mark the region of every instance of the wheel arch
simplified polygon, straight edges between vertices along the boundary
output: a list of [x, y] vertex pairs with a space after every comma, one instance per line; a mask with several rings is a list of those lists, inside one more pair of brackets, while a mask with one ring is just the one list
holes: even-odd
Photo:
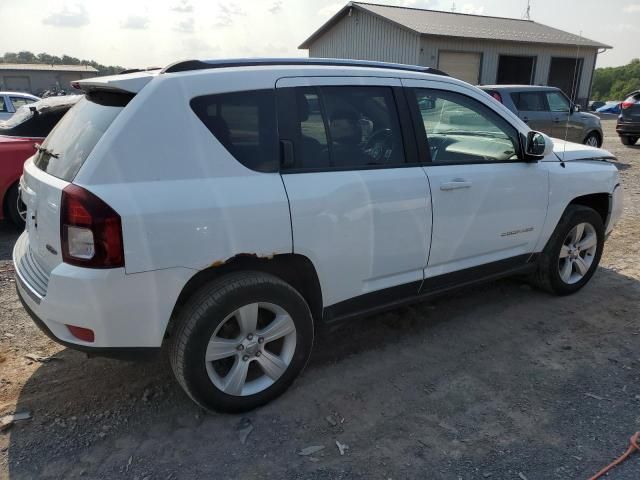
[[570, 201], [567, 207], [571, 205], [582, 205], [591, 208], [597, 212], [600, 216], [604, 225], [606, 225], [611, 211], [611, 194], [602, 192], [600, 193], [593, 193], [577, 197]]
[[180, 293], [173, 309], [169, 323], [166, 329], [165, 336], [171, 333], [175, 320], [180, 309], [192, 295], [207, 283], [233, 272], [244, 271], [257, 271], [274, 275], [289, 284], [301, 294], [309, 306], [316, 325], [321, 321], [323, 305], [321, 289], [319, 279], [314, 265], [307, 257], [297, 254], [279, 254], [268, 257], [260, 257], [255, 254], [244, 254], [240, 253], [224, 261], [216, 262], [209, 267], [196, 273], [185, 285]]

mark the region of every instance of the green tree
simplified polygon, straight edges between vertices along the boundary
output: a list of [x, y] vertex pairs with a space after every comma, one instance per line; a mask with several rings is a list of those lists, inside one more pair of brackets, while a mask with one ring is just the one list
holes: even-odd
[[630, 93], [636, 90], [640, 90], [640, 58], [635, 58], [627, 65], [616, 67], [599, 68], [595, 70], [593, 81], [591, 98], [594, 100], [600, 100], [604, 101], [611, 100], [623, 100]]

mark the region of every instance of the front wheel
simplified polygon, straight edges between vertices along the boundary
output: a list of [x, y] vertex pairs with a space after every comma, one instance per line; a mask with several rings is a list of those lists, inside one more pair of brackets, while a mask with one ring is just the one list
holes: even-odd
[[309, 357], [313, 341], [313, 322], [310, 310], [303, 297], [292, 287], [276, 277], [258, 272], [241, 272], [227, 275], [205, 286], [188, 301], [179, 314], [176, 332], [172, 337], [170, 360], [175, 376], [188, 395], [197, 403], [206, 409], [227, 412], [240, 412], [253, 409], [270, 401], [284, 392], [303, 369]]
[[620, 139], [621, 137], [622, 144], [629, 146], [635, 145], [637, 142], [639, 137], [629, 136], [621, 136]]
[[536, 283], [545, 290], [558, 295], [565, 295], [573, 293], [582, 288], [592, 277], [599, 263], [602, 254], [604, 243], [604, 227], [602, 218], [596, 211], [588, 207], [577, 205], [570, 205], [565, 212], [544, 250], [541, 254], [535, 279]]
[[595, 132], [591, 132], [584, 140], [583, 144], [593, 147], [599, 148], [602, 144], [601, 139], [598, 133]]

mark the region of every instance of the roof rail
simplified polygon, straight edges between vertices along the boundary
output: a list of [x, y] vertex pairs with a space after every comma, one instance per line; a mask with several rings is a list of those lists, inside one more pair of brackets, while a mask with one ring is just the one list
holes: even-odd
[[148, 67], [144, 68], [136, 68], [126, 69], [119, 72], [118, 71], [118, 75], [126, 74], [135, 73], [146, 71], [162, 70], [161, 69], [161, 67]]
[[357, 67], [378, 68], [409, 71], [448, 76], [445, 72], [429, 67], [372, 61], [362, 60], [324, 58], [248, 58], [245, 59], [195, 60], [190, 60], [180, 61], [169, 65], [160, 71], [160, 73], [172, 73], [208, 69], [256, 66], [288, 66], [292, 65], [309, 66], [340, 66]]

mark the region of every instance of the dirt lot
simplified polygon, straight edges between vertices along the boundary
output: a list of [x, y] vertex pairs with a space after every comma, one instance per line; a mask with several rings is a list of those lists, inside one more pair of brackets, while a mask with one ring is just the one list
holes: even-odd
[[[89, 358], [49, 341], [32, 323], [17, 301], [9, 253], [18, 233], [0, 224], [0, 415], [28, 409], [33, 417], [0, 434], [0, 478], [100, 478], [163, 479], [191, 478], [418, 479], [585, 479], [625, 450], [631, 434], [640, 429], [640, 241], [640, 148], [623, 147], [615, 135], [613, 121], [606, 121], [605, 147], [617, 155], [626, 193], [625, 217], [607, 243], [602, 263], [592, 282], [578, 294], [564, 298], [551, 297], [515, 280], [506, 280], [465, 291], [433, 302], [353, 322], [318, 340], [309, 368], [288, 393], [272, 404], [244, 416], [205, 414], [190, 402], [170, 376], [166, 358], [141, 364]], [[640, 479], [640, 453], [610, 476], [611, 479]], [[309, 446], [325, 446], [320, 452], [305, 457], [297, 453]], [[54, 357], [45, 364], [26, 358], [27, 353]], [[335, 441], [350, 446], [341, 457]], [[244, 444], [240, 438], [248, 425], [253, 427]]]

